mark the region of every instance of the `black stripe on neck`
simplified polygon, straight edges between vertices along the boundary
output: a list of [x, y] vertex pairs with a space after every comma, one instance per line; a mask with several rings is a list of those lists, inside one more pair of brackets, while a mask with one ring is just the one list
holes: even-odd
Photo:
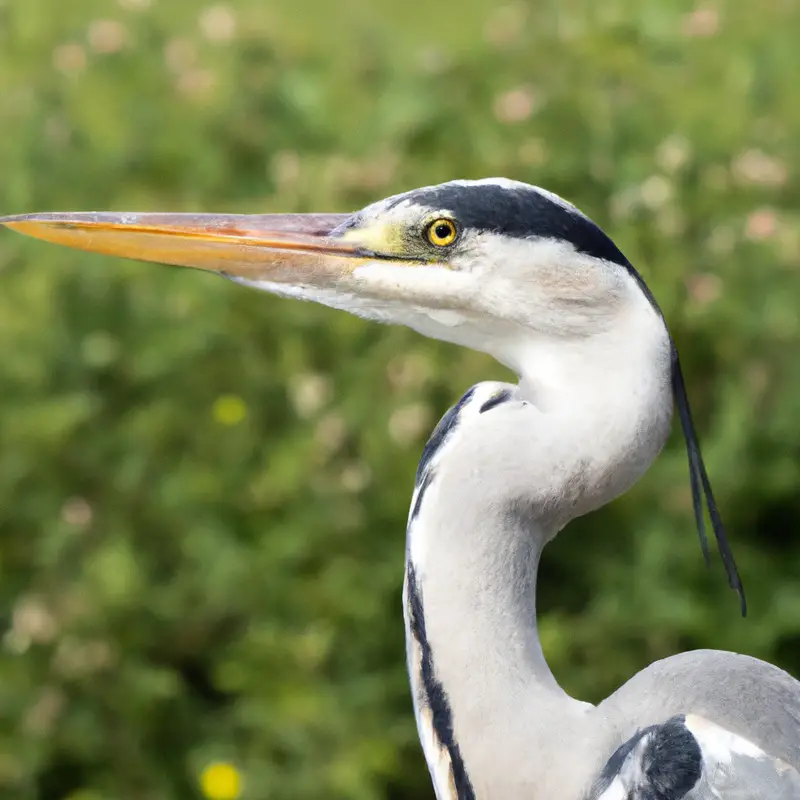
[[422, 684], [426, 702], [431, 712], [434, 730], [441, 743], [447, 750], [450, 759], [452, 776], [458, 800], [475, 800], [475, 793], [467, 773], [453, 729], [452, 714], [447, 694], [435, 673], [431, 648], [427, 639], [421, 592], [417, 585], [414, 567], [409, 561], [406, 566], [407, 582], [407, 599], [411, 632], [420, 647]]
[[457, 425], [462, 408], [468, 403], [474, 394], [476, 387], [474, 386], [467, 390], [457, 403], [446, 412], [432, 433], [425, 446], [418, 465], [416, 479], [418, 484], [429, 469], [430, 463], [433, 458], [441, 449], [449, 435]]
[[418, 466], [416, 477], [416, 497], [409, 520], [413, 521], [418, 516], [425, 493], [433, 481], [434, 473], [431, 467], [431, 462], [434, 457], [441, 449], [450, 434], [458, 424], [460, 412], [473, 396], [476, 387], [472, 386], [454, 406], [447, 411], [438, 424], [424, 447]]

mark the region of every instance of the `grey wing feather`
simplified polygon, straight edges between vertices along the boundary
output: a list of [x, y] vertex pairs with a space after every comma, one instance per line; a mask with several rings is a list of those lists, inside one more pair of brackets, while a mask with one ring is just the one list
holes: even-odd
[[703, 755], [703, 775], [694, 790], [687, 796], [687, 800], [800, 800], [800, 773], [786, 762], [772, 756], [750, 741], [698, 715], [689, 714], [685, 719], [686, 728], [693, 734]]
[[697, 715], [676, 716], [661, 724], [642, 729], [617, 749], [605, 766], [585, 800], [800, 800], [800, 773], [784, 762], [771, 756], [749, 741]]
[[800, 796], [800, 775], [796, 770], [777, 759], [736, 756], [728, 767], [719, 769], [707, 784], [699, 786], [697, 792], [688, 796], [686, 800], [797, 800]]

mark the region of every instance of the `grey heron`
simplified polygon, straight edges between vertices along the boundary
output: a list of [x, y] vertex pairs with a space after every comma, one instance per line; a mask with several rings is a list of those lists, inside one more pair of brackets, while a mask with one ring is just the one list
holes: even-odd
[[697, 523], [704, 548], [703, 498], [732, 587], [744, 597], [696, 440], [677, 354], [661, 312], [642, 278], [607, 235], [574, 206], [546, 190], [503, 178], [428, 186], [380, 201], [350, 215], [209, 215], [94, 213], [35, 214], [1, 219], [6, 226], [43, 239], [96, 252], [215, 271], [238, 282], [284, 296], [314, 301], [372, 319], [409, 326], [422, 334], [486, 352], [516, 372], [520, 384], [482, 383], [470, 389], [440, 422], [422, 453], [408, 520], [404, 601], [408, 663], [419, 734], [438, 800], [638, 800], [800, 798], [800, 684], [776, 666], [742, 655], [705, 649], [651, 663], [597, 707], [573, 698], [560, 687], [546, 662], [537, 631], [535, 600], [537, 570], [542, 549], [570, 520], [598, 508], [627, 490], [645, 471], [662, 448], [670, 429], [674, 397], [686, 440]]

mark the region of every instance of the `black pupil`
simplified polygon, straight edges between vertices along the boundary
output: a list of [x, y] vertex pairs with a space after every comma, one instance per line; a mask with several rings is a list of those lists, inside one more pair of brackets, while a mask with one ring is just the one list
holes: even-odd
[[452, 231], [451, 226], [445, 223], [440, 223], [435, 226], [434, 231], [438, 239], [444, 239], [448, 238], [452, 235]]

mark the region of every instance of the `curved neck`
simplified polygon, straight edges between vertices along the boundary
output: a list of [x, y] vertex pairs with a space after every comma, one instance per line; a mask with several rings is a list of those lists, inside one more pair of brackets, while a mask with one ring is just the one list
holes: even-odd
[[[571, 698], [560, 688], [545, 660], [538, 634], [535, 605], [537, 568], [545, 534], [526, 516], [488, 505], [482, 499], [480, 475], [473, 485], [463, 484], [458, 506], [431, 501], [411, 523], [404, 595], [409, 670], [420, 736], [439, 800], [500, 800], [507, 797], [546, 798], [562, 797], [565, 778], [560, 778], [559, 794], [547, 794], [549, 751], [556, 739], [579, 740], [587, 705]], [[413, 540], [417, 537], [425, 537], [424, 554]]]
[[[464, 706], [485, 714], [506, 704], [514, 692], [534, 687], [559, 699], [567, 699], [550, 671], [544, 657], [538, 636], [535, 602], [538, 563], [545, 537], [533, 521], [499, 507], [489, 508], [480, 501], [480, 477], [473, 486], [463, 483], [458, 505], [430, 502], [409, 527], [410, 546], [406, 568], [408, 603], [424, 616], [425, 638], [435, 657], [436, 675], [457, 701], [463, 694]], [[413, 539], [425, 538], [424, 554], [420, 553]], [[502, 687], [501, 696], [488, 697], [494, 686]]]
[[[572, 518], [600, 506], [622, 493], [641, 476], [665, 443], [671, 417], [669, 339], [661, 317], [650, 306], [637, 308], [617, 326], [589, 339], [531, 337], [505, 358], [523, 376], [519, 387], [506, 387], [510, 401], [483, 414], [486, 399], [497, 395], [498, 385], [480, 384], [441, 423], [423, 457], [408, 529], [405, 605], [409, 666], [419, 730], [438, 796], [463, 800], [521, 797], [579, 798], [597, 758], [592, 746], [599, 722], [587, 716], [588, 705], [573, 699], [559, 687], [544, 658], [538, 633], [535, 605], [536, 575], [542, 547]], [[571, 752], [573, 759], [558, 770], [558, 752]]]

